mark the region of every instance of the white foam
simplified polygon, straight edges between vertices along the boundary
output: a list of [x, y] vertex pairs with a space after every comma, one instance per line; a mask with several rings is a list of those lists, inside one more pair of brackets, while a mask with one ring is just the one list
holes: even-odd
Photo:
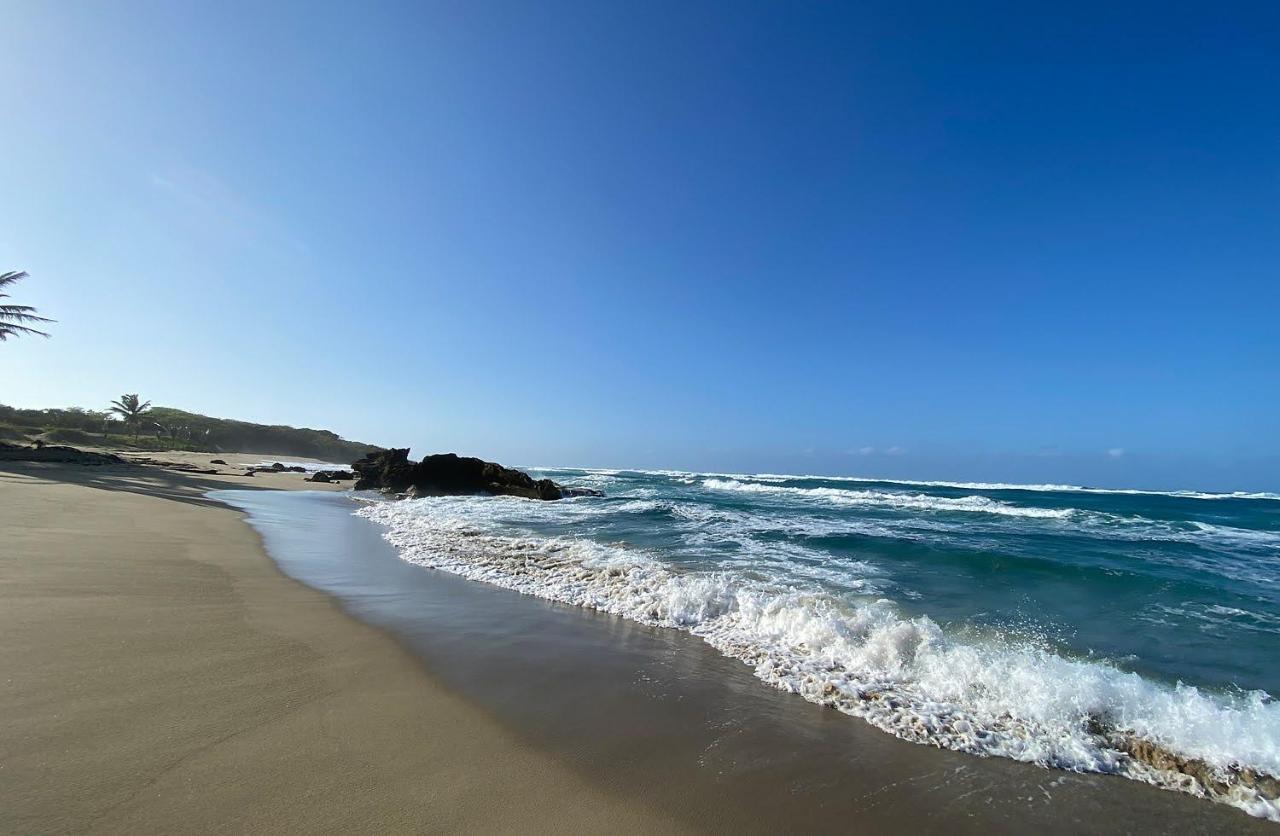
[[760, 473], [722, 473], [669, 470], [602, 471], [583, 468], [561, 467], [542, 467], [538, 470], [562, 472], [607, 472], [614, 475], [629, 473], [685, 479], [696, 477], [703, 478], [718, 478], [776, 483], [791, 481], [823, 481], [880, 484], [894, 484], [908, 486], [990, 491], [1069, 492], [1101, 494], [1160, 496], [1189, 499], [1220, 500], [1239, 499], [1280, 501], [1280, 493], [1255, 491], [1214, 492], [1191, 490], [1162, 490], [1098, 487], [1049, 483], [1015, 483], [930, 480], [910, 480], [872, 477]]
[[954, 497], [941, 497], [920, 493], [913, 494], [884, 491], [851, 490], [832, 488], [802, 488], [725, 479], [711, 478], [703, 482], [704, 487], [715, 490], [770, 494], [822, 500], [830, 503], [846, 505], [878, 506], [921, 511], [983, 513], [1032, 518], [1053, 519], [1067, 519], [1075, 510], [1017, 506], [980, 496]]
[[[405, 560], [542, 597], [609, 612], [645, 623], [684, 630], [754, 667], [757, 676], [769, 684], [841, 710], [909, 741], [1074, 770], [1114, 773], [1176, 789], [1199, 791], [1185, 776], [1158, 773], [1105, 746], [1086, 729], [1090, 717], [1098, 717], [1188, 757], [1198, 758], [1221, 770], [1242, 766], [1280, 775], [1280, 706], [1261, 693], [1213, 694], [1188, 686], [1167, 687], [1102, 662], [1065, 658], [1031, 642], [987, 637], [949, 637], [928, 617], [906, 618], [890, 600], [841, 599], [819, 589], [754, 579], [735, 571], [679, 572], [639, 551], [578, 539], [498, 535], [476, 523], [493, 511], [476, 512], [488, 499], [442, 498], [366, 505], [357, 513], [387, 527], [385, 535]], [[1221, 799], [1256, 815], [1280, 821], [1280, 808], [1247, 788], [1237, 787]]]

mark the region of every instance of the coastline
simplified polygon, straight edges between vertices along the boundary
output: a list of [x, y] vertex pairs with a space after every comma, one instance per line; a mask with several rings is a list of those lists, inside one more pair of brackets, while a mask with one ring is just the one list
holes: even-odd
[[[363, 564], [341, 566], [348, 576], [301, 578], [290, 567], [290, 553], [304, 567], [325, 551], [343, 557], [342, 540], [281, 507], [277, 527], [303, 538], [281, 548], [245, 523], [245, 515], [206, 493], [239, 488], [264, 508], [295, 496], [302, 505], [334, 504], [338, 496], [278, 494], [274, 489], [336, 490], [290, 473], [221, 478], [146, 468], [8, 466], [0, 470], [0, 521], [11, 535], [0, 593], [6, 671], [0, 706], [10, 720], [0, 733], [1, 832], [249, 830], [463, 831], [600, 830], [683, 832], [873, 829], [963, 832], [1033, 829], [1050, 832], [1159, 830], [1269, 832], [1269, 825], [1218, 805], [1104, 776], [1078, 775], [915, 746], [760, 684], [747, 668], [683, 634], [548, 602], [408, 564], [396, 557], [371, 523], [330, 507], [336, 525], [376, 541]], [[389, 589], [408, 596], [388, 612]]]
[[216, 488], [319, 488], [294, 474], [243, 479], [178, 473], [161, 469], [9, 464], [0, 469], [0, 525], [6, 533], [0, 599], [0, 664], [7, 673], [0, 687], [0, 796], [0, 832], [397, 831], [432, 829], [506, 831], [527, 829], [530, 822], [575, 821], [582, 829], [681, 830], [679, 822], [636, 801], [609, 795], [527, 744], [432, 679], [392, 638], [345, 615], [327, 596], [281, 574], [239, 512], [202, 496]]
[[334, 596], [350, 615], [387, 630], [426, 664], [431, 675], [541, 751], [552, 753], [593, 784], [669, 809], [699, 832], [835, 832], [855, 826], [877, 832], [1141, 832], [1269, 832], [1270, 825], [1228, 807], [1113, 776], [1050, 770], [1001, 758], [985, 758], [910, 744], [844, 714], [814, 706], [787, 692], [762, 686], [751, 669], [689, 634], [478, 582], [406, 561], [383, 539], [383, 529], [351, 513], [350, 500], [342, 496], [240, 492], [216, 496], [247, 511], [249, 522], [262, 533], [269, 553], [287, 574]]

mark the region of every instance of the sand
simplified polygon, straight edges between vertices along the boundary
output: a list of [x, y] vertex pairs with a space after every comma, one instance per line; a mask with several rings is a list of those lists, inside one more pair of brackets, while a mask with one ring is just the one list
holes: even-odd
[[[272, 553], [294, 580], [282, 574], [241, 514], [204, 494], [218, 488], [343, 490], [292, 473], [243, 476], [244, 466], [289, 456], [233, 455], [211, 475], [148, 467], [0, 464], [0, 833], [339, 833], [850, 832], [986, 833], [997, 832], [1268, 832], [1273, 826], [1223, 806], [1104, 775], [1076, 775], [913, 745], [760, 684], [747, 668], [690, 636], [533, 599], [405, 564], [369, 527], [325, 525], [275, 494], [263, 493], [260, 512], [279, 512], [293, 544]], [[207, 468], [211, 455], [165, 453], [149, 458]]]
[[[191, 475], [155, 467], [109, 468], [7, 464], [0, 466], [0, 818], [3, 833], [270, 832], [540, 832], [624, 830], [679, 831], [681, 823], [635, 799], [604, 793], [555, 759], [518, 740], [488, 715], [438, 685], [394, 639], [343, 614], [328, 597], [281, 575], [238, 513], [202, 496], [215, 487], [318, 488], [295, 475]], [[209, 454], [151, 454], [158, 459], [208, 464]], [[273, 456], [221, 456], [235, 466]]]

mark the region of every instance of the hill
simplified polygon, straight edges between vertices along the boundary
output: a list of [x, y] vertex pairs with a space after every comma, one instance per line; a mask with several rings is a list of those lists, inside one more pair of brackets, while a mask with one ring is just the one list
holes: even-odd
[[375, 445], [347, 440], [328, 430], [262, 424], [208, 416], [169, 407], [155, 407], [146, 413], [137, 436], [105, 412], [75, 407], [64, 409], [21, 409], [0, 405], [0, 441], [64, 443], [149, 450], [170, 449], [215, 452], [259, 452], [338, 462], [350, 462], [380, 448]]

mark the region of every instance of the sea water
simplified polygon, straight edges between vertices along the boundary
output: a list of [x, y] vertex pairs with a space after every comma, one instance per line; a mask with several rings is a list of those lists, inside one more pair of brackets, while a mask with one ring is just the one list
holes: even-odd
[[[1280, 495], [1106, 490], [1071, 486], [882, 481], [850, 478], [537, 468], [532, 475], [605, 491], [606, 497], [543, 502], [497, 497], [449, 497], [368, 503], [358, 513], [378, 523], [405, 560], [535, 595], [693, 633], [727, 655], [744, 660], [763, 682], [841, 710], [907, 740], [980, 755], [993, 755], [1075, 771], [1108, 772], [1201, 795], [1206, 788], [1181, 776], [1152, 769], [1110, 746], [1100, 726], [1208, 765], [1229, 782], [1241, 769], [1280, 776], [1280, 653]], [[1280, 807], [1250, 787], [1237, 783], [1216, 798], [1280, 822]]]

